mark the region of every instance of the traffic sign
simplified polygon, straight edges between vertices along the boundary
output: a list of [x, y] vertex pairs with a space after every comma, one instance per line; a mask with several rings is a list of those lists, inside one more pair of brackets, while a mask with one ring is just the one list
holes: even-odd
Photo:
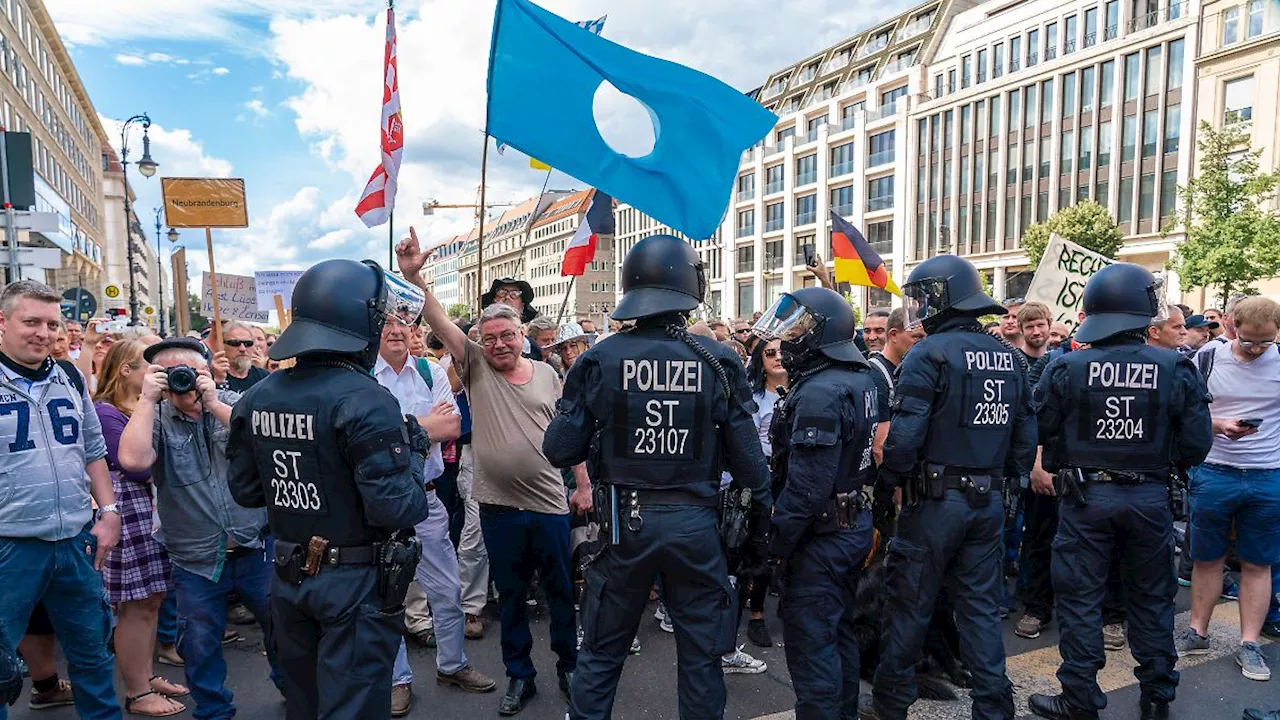
[[94, 316], [98, 308], [97, 300], [92, 293], [84, 288], [77, 287], [66, 290], [63, 294], [63, 300], [61, 304], [62, 313], [64, 318], [84, 323]]
[[155, 309], [151, 306], [146, 306], [144, 309], [144, 313], [149, 316], [155, 314]]
[[105, 287], [104, 294], [107, 298], [114, 300], [117, 299], [121, 296], [121, 290], [118, 285], [110, 284]]

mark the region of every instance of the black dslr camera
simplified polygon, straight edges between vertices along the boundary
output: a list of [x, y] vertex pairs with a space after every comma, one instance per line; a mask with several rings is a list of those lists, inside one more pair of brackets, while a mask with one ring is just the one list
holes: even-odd
[[198, 375], [196, 370], [189, 366], [182, 365], [171, 367], [166, 369], [168, 388], [171, 393], [183, 394], [191, 391], [196, 388]]

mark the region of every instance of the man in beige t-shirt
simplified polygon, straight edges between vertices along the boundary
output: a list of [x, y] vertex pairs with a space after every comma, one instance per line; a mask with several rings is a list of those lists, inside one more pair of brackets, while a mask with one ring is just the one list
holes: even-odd
[[495, 304], [485, 308], [478, 322], [479, 343], [469, 339], [451, 320], [421, 279], [420, 270], [426, 258], [412, 232], [396, 249], [399, 266], [406, 280], [425, 290], [424, 318], [449, 352], [458, 360], [458, 373], [467, 390], [472, 416], [472, 444], [475, 462], [473, 498], [480, 504], [481, 527], [489, 555], [491, 576], [499, 592], [502, 648], [509, 684], [499, 708], [499, 715], [516, 715], [536, 692], [526, 600], [533, 570], [537, 569], [549, 602], [551, 646], [557, 655], [558, 684], [566, 696], [576, 663], [576, 624], [571, 577], [569, 506], [581, 513], [590, 509], [591, 487], [584, 467], [575, 468], [576, 491], [567, 504], [563, 479], [542, 453], [544, 432], [555, 414], [561, 387], [552, 367], [521, 356], [525, 336], [517, 313], [507, 305]]

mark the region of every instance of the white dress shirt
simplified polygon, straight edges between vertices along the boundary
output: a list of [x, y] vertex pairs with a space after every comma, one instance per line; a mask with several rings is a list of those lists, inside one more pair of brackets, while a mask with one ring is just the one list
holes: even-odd
[[[398, 374], [380, 355], [375, 364], [373, 374], [376, 380], [396, 397], [403, 413], [418, 416], [427, 416], [438, 403], [447, 402], [453, 405], [453, 414], [458, 414], [447, 371], [441, 368], [438, 363], [426, 361], [432, 373], [433, 387], [429, 389], [418, 372], [415, 358], [410, 356]], [[439, 441], [432, 441], [430, 453], [424, 464], [424, 481], [432, 481], [443, 473], [444, 465]]]

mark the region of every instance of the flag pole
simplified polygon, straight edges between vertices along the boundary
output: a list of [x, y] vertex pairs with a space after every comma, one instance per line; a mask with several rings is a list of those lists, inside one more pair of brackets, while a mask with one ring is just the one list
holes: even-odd
[[573, 286], [577, 276], [571, 276], [570, 282], [565, 294], [557, 316], [556, 325], [558, 326], [562, 323]]
[[[389, 211], [388, 224], [388, 261], [387, 272], [395, 272], [396, 266], [394, 256], [395, 241], [394, 232], [394, 207]], [[394, 11], [394, 4], [395, 0], [387, 0], [387, 7], [389, 11]], [[396, 82], [398, 88], [398, 76]]]
[[487, 70], [484, 127], [484, 144], [482, 152], [481, 182], [479, 196], [477, 243], [477, 302], [477, 318], [483, 309], [484, 277], [483, 264], [484, 222], [485, 218], [487, 161], [490, 137], [489, 133], [491, 102], [491, 85], [495, 53], [504, 0], [497, 0]]
[[531, 212], [531, 217], [520, 245], [515, 276], [519, 280], [523, 271], [524, 250], [531, 236], [538, 211], [547, 190], [553, 169], [549, 169], [547, 172], [536, 202], [534, 207]]

